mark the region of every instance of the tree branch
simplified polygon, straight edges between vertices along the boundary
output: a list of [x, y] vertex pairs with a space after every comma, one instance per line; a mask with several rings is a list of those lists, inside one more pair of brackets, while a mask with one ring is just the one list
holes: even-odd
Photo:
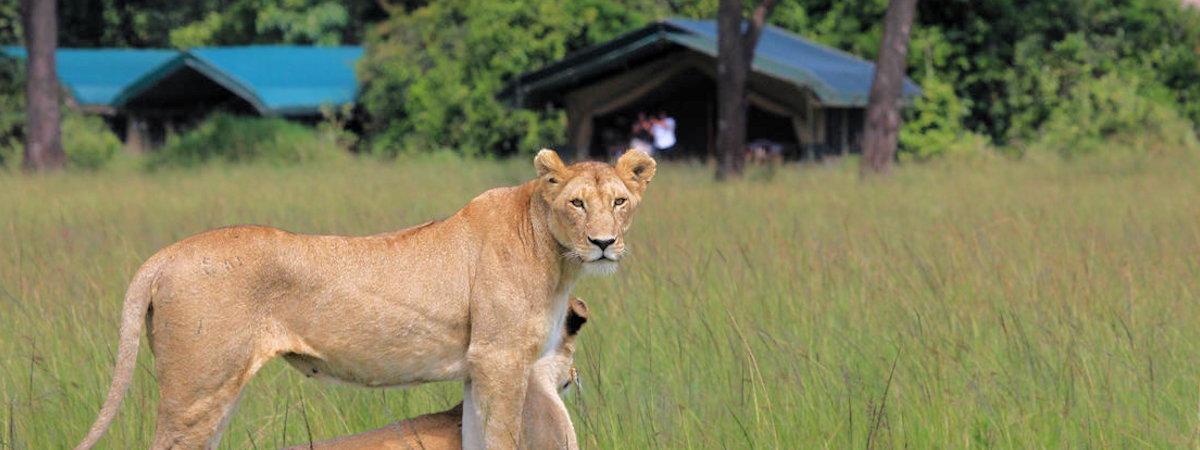
[[764, 0], [753, 10], [748, 24], [743, 36], [743, 43], [744, 47], [743, 56], [747, 59], [746, 64], [752, 64], [753, 57], [755, 48], [765, 26], [768, 18], [777, 4], [777, 0]]

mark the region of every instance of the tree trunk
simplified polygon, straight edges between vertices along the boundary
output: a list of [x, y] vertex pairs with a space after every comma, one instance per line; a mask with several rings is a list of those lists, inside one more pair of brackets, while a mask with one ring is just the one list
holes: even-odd
[[716, 178], [722, 180], [735, 177], [740, 173], [746, 126], [745, 87], [748, 69], [744, 64], [741, 26], [742, 18], [742, 6], [740, 0], [721, 0], [718, 13], [717, 101], [718, 107], [717, 146], [719, 157]]
[[863, 139], [863, 155], [860, 165], [860, 174], [885, 174], [889, 172], [896, 153], [899, 127], [901, 122], [900, 107], [900, 97], [902, 93], [909, 39], [917, 0], [891, 0], [886, 13], [883, 34], [866, 113], [866, 126]]
[[754, 55], [755, 47], [770, 14], [776, 4], [776, 0], [763, 0], [755, 9], [743, 31], [742, 0], [720, 0], [718, 18], [717, 95], [718, 106], [717, 151], [719, 156], [716, 177], [719, 181], [740, 176], [743, 170], [747, 120], [747, 103], [746, 86]]
[[56, 0], [22, 0], [23, 16], [27, 51], [27, 83], [26, 87], [27, 123], [24, 165], [27, 170], [42, 171], [62, 168], [66, 161], [61, 142], [60, 130], [59, 85], [56, 74], [56, 64], [55, 55], [57, 40]]

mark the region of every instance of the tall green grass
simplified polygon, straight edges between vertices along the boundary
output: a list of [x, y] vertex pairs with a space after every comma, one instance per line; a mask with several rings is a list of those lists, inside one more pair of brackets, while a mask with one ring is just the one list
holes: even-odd
[[[576, 292], [588, 301], [594, 317], [580, 337], [578, 360], [584, 390], [568, 399], [582, 443], [588, 448], [963, 448], [1080, 448], [1195, 447], [1200, 441], [1200, 184], [1195, 161], [1145, 159], [1118, 163], [990, 161], [901, 167], [891, 179], [859, 181], [852, 167], [785, 167], [768, 180], [715, 185], [705, 167], [664, 164], [650, 189], [628, 238], [631, 252], [617, 276], [583, 281]], [[516, 184], [532, 175], [529, 162], [409, 161], [394, 165], [357, 161], [289, 167], [214, 167], [193, 171], [79, 173], [47, 176], [0, 176], [0, 448], [65, 448], [80, 440], [102, 401], [110, 378], [121, 298], [133, 270], [159, 247], [208, 228], [237, 223], [265, 223], [300, 232], [362, 234], [389, 230], [450, 214], [474, 195], [492, 186]], [[254, 379], [223, 439], [222, 448], [268, 448], [359, 431], [454, 404], [461, 394], [453, 382], [401, 390], [370, 390], [311, 381], [275, 361]], [[135, 385], [102, 445], [108, 448], [145, 448], [152, 433], [156, 397], [151, 354], [143, 348]]]

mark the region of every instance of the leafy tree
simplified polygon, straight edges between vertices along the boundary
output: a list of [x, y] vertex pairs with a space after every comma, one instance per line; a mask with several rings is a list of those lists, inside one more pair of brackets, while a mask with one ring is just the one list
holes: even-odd
[[[368, 26], [387, 16], [380, 3], [374, 0], [203, 0], [187, 1], [163, 0], [74, 0], [69, 2], [61, 2], [59, 43], [67, 47], [186, 47], [204, 45], [227, 45], [265, 43], [288, 43], [329, 45], [359, 43]], [[397, 8], [405, 8], [408, 2], [397, 2]]]
[[364, 27], [368, 22], [383, 18], [382, 10], [370, 8], [375, 2], [342, 2], [330, 0], [239, 0], [225, 8], [210, 10], [199, 19], [169, 31], [169, 39], [172, 46], [184, 48], [208, 45], [229, 45], [253, 43], [277, 43], [331, 45], [359, 42]]

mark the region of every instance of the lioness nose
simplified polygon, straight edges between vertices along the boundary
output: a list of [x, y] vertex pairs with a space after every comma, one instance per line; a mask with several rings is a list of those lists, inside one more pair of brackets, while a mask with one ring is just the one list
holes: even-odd
[[589, 238], [589, 241], [593, 244], [597, 246], [602, 251], [615, 242], [616, 240], [615, 238], [601, 239]]

